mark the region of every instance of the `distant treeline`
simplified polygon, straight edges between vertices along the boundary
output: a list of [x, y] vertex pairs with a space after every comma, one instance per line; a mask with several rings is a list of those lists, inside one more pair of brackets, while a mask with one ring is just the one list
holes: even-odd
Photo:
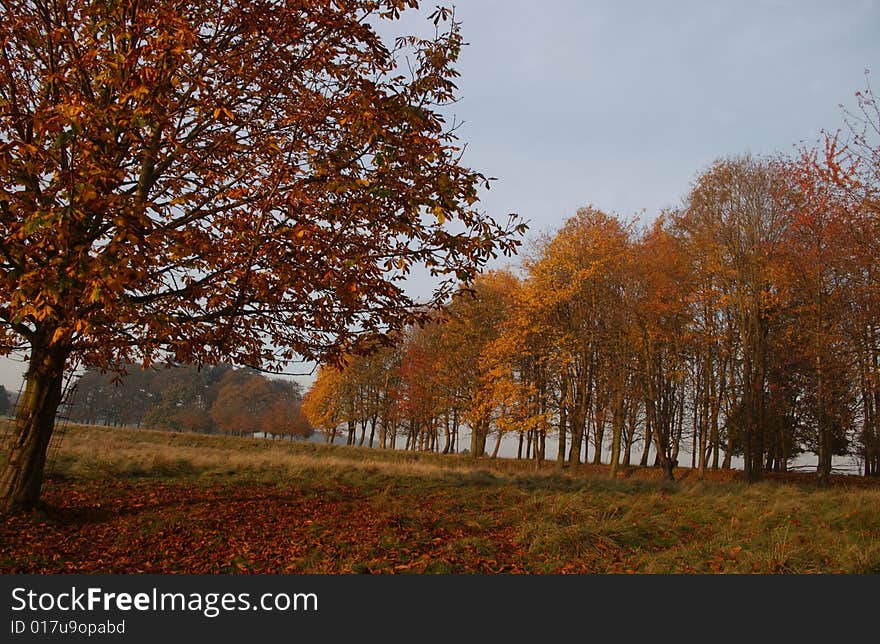
[[313, 431], [300, 412], [302, 393], [299, 385], [292, 382], [267, 378], [256, 371], [222, 365], [198, 367], [192, 366], [158, 367], [144, 370], [137, 366], [131, 366], [123, 377], [89, 369], [79, 377], [69, 395], [69, 411], [66, 416], [73, 422], [89, 424], [119, 425], [181, 431], [243, 435], [261, 432], [274, 437], [308, 437]]

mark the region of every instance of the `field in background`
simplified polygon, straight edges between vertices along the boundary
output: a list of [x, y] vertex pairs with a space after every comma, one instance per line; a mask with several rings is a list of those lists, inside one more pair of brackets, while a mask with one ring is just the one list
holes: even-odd
[[[302, 573], [385, 572], [582, 572], [827, 572], [880, 573], [880, 490], [859, 477], [838, 477], [829, 491], [813, 488], [810, 475], [788, 474], [785, 480], [747, 486], [735, 480], [696, 480], [695, 472], [678, 470], [681, 481], [671, 485], [657, 480], [660, 472], [635, 468], [611, 482], [604, 467], [582, 466], [575, 473], [547, 464], [536, 473], [533, 463], [372, 450], [312, 444], [108, 428], [68, 427], [45, 488], [44, 508], [0, 521], [0, 572], [291, 572]], [[709, 473], [709, 479], [736, 478], [736, 472]]]

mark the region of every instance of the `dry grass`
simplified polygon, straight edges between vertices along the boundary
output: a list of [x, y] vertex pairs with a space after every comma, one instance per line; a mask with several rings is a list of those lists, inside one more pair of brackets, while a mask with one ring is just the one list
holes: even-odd
[[65, 475], [88, 477], [111, 475], [118, 476], [211, 476], [234, 474], [257, 479], [293, 478], [314, 470], [379, 472], [389, 476], [438, 476], [452, 473], [463, 474], [474, 471], [474, 464], [466, 458], [454, 456], [444, 457], [433, 454], [405, 453], [297, 442], [112, 428], [74, 426], [68, 430], [58, 454], [55, 470]]
[[[810, 484], [767, 482], [749, 486], [737, 481], [697, 481], [692, 478], [673, 484], [650, 480], [657, 472], [632, 470], [619, 480], [609, 480], [605, 468], [583, 467], [574, 473], [551, 466], [534, 473], [532, 464], [385, 451], [313, 444], [91, 427], [71, 427], [63, 440], [50, 486], [54, 498], [65, 499], [64, 489], [77, 490], [112, 479], [119, 486], [195, 486], [214, 496], [224, 494], [219, 485], [238, 490], [268, 485], [317, 499], [344, 499], [370, 526], [373, 542], [334, 550], [332, 561], [318, 550], [297, 561], [298, 571], [404, 570], [414, 559], [413, 569], [440, 572], [511, 570], [538, 572], [645, 572], [880, 573], [880, 489], [839, 485], [823, 491]], [[383, 552], [408, 553], [415, 534], [424, 547], [423, 553], [389, 565]], [[327, 516], [314, 521], [327, 523], [328, 535], [346, 523], [345, 517]], [[139, 507], [128, 514], [151, 524], [158, 519]], [[123, 526], [119, 530], [142, 530], [140, 523]]]

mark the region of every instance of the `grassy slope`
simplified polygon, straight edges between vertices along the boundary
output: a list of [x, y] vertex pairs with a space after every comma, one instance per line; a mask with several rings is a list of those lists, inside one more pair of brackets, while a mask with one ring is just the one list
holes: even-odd
[[144, 431], [75, 427], [68, 430], [45, 493], [47, 504], [41, 511], [5, 519], [0, 525], [0, 572], [50, 571], [67, 572], [630, 572], [880, 572], [880, 489], [840, 486], [827, 490], [775, 481], [749, 486], [736, 482], [685, 481], [672, 485], [649, 479], [654, 471], [633, 470], [626, 480], [607, 481], [602, 468], [583, 468], [576, 476], [550, 468], [535, 473], [529, 464], [350, 448]]

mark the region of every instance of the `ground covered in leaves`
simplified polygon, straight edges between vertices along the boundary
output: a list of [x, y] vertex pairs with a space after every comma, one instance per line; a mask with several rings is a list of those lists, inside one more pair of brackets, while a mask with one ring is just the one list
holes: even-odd
[[839, 485], [829, 490], [774, 481], [748, 486], [736, 481], [664, 483], [634, 476], [612, 481], [598, 473], [528, 472], [486, 461], [453, 463], [446, 458], [322, 446], [311, 446], [115, 430], [82, 429], [68, 437], [55, 474], [46, 483], [41, 508], [0, 519], [0, 573], [614, 573], [641, 572], [880, 573], [880, 489]]
[[[880, 523], [875, 507], [839, 514], [833, 525], [802, 513], [779, 513], [771, 506], [757, 524], [752, 516], [704, 516], [704, 508], [686, 510], [675, 492], [638, 491], [639, 506], [628, 506], [626, 493], [610, 504], [577, 503], [588, 489], [550, 492], [530, 490], [516, 485], [503, 492], [493, 484], [451, 485], [444, 491], [390, 484], [383, 489], [350, 485], [293, 487], [274, 483], [201, 484], [147, 480], [118, 482], [53, 479], [47, 486], [43, 509], [7, 518], [0, 528], [0, 568], [1, 572], [176, 573], [307, 573], [402, 572], [466, 573], [535, 572], [880, 572]], [[599, 489], [593, 497], [608, 501], [609, 489]], [[813, 542], [809, 535], [818, 530], [829, 533]]]
[[253, 573], [440, 572], [513, 572], [525, 570], [526, 552], [515, 540], [511, 528], [491, 519], [491, 508], [454, 508], [443, 498], [412, 498], [405, 509], [350, 486], [301, 490], [274, 484], [204, 485], [142, 481], [109, 485], [99, 481], [54, 481], [47, 486], [44, 509], [6, 519], [0, 531], [0, 568], [3, 572], [174, 573], [248, 572]]

